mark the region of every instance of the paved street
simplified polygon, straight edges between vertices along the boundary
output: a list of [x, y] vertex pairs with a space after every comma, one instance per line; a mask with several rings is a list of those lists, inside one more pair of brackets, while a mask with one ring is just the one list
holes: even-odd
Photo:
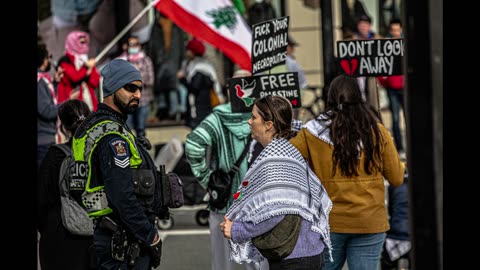
[[[211, 269], [211, 251], [210, 238], [208, 226], [201, 226], [196, 223], [195, 216], [198, 210], [204, 209], [205, 205], [200, 205], [196, 206], [187, 206], [172, 210], [174, 222], [172, 229], [162, 231], [163, 246], [162, 251], [162, 261], [160, 267], [156, 270], [194, 270], [192, 269], [206, 270]], [[240, 265], [234, 269], [239, 270], [245, 269]]]
[[[162, 261], [160, 267], [155, 270], [207, 270], [211, 269], [211, 247], [208, 226], [200, 226], [195, 223], [195, 215], [197, 207], [183, 207], [173, 211], [175, 223], [171, 230], [162, 230], [163, 247], [162, 248]], [[243, 265], [237, 265], [236, 270], [244, 270]], [[346, 264], [341, 270], [348, 270]]]

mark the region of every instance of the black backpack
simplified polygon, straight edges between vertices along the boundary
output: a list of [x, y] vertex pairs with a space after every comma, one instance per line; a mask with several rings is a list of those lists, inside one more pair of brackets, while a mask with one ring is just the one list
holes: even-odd
[[161, 195], [162, 201], [163, 206], [166, 206], [170, 208], [178, 208], [184, 205], [183, 183], [178, 175], [172, 172], [166, 173], [165, 169], [165, 165], [159, 165], [159, 173], [160, 175], [159, 180], [162, 180], [159, 184], [161, 188], [159, 190]]
[[233, 178], [238, 171], [240, 164], [244, 158], [248, 150], [251, 139], [249, 139], [242, 153], [231, 169], [228, 173], [220, 169], [214, 170], [210, 175], [208, 184], [207, 189], [209, 196], [209, 204], [215, 208], [222, 209], [226, 207], [229, 199], [231, 195], [231, 189], [233, 181]]
[[231, 191], [232, 179], [235, 173], [232, 174], [232, 176], [228, 173], [224, 172], [224, 171], [220, 169], [212, 172], [209, 179], [207, 190], [209, 194], [209, 201], [210, 205], [218, 209], [222, 209], [225, 208], [228, 202]]

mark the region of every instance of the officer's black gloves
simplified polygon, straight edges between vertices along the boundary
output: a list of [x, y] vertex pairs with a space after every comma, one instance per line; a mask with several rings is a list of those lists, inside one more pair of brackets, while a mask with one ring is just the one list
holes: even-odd
[[156, 268], [159, 267], [161, 261], [162, 247], [162, 241], [157, 230], [156, 235], [157, 233], [156, 238], [150, 247], [151, 259], [150, 265], [152, 268]]

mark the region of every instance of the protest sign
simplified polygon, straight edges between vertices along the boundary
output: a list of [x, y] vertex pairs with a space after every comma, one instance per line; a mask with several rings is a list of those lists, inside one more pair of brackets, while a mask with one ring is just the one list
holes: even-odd
[[370, 40], [359, 40], [337, 41], [338, 62], [342, 70], [347, 74], [354, 77], [365, 76], [372, 76], [376, 77], [380, 76], [403, 75], [402, 65], [402, 61], [404, 54], [404, 43], [403, 39], [372, 39]]
[[252, 58], [252, 74], [257, 74], [264, 71], [269, 70], [274, 67], [285, 63], [287, 54], [286, 52], [286, 48], [288, 44], [288, 28], [289, 16], [279, 18], [266, 21], [253, 25], [252, 32], [253, 37], [252, 42], [252, 50], [251, 54]]
[[279, 95], [288, 99], [291, 103], [293, 108], [297, 108], [301, 107], [301, 99], [299, 87], [298, 74], [297, 72], [289, 72], [287, 73], [279, 73], [236, 78], [232, 78], [228, 80], [227, 85], [230, 96], [230, 100], [232, 108], [232, 112], [251, 112], [255, 99], [268, 95]]

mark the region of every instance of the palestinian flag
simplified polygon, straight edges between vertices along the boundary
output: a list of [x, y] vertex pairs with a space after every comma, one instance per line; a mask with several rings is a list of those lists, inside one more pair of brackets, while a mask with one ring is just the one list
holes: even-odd
[[252, 37], [250, 28], [236, 8], [230, 0], [160, 0], [155, 6], [157, 9], [168, 17], [181, 28], [195, 37], [208, 43], [220, 50], [241, 68], [251, 71], [251, 51]]

